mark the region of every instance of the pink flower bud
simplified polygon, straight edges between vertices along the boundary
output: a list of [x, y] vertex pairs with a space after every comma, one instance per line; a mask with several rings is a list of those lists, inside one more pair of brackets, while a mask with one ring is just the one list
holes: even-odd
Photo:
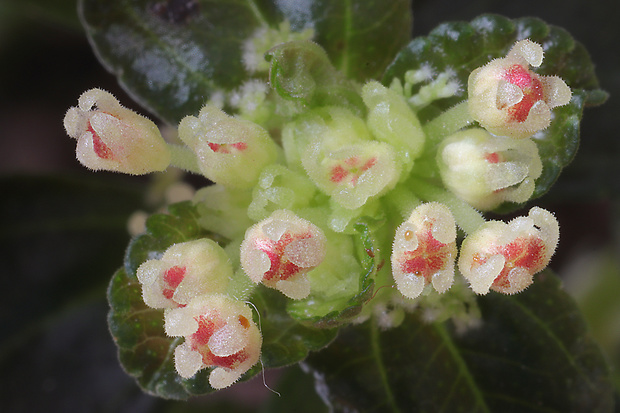
[[252, 318], [252, 312], [248, 305], [222, 294], [213, 294], [199, 297], [191, 301], [187, 307], [170, 310], [165, 315], [165, 327], [167, 335], [175, 337], [184, 337], [186, 341], [175, 348], [175, 367], [179, 375], [185, 378], [190, 378], [198, 371], [207, 367], [215, 367], [209, 378], [210, 385], [215, 389], [226, 388], [236, 381], [259, 360], [262, 342], [262, 336]]
[[396, 162], [396, 153], [390, 145], [382, 142], [368, 141], [343, 146], [333, 151], [308, 151], [302, 162], [308, 174], [322, 191], [330, 195], [338, 204], [347, 209], [355, 209], [364, 205], [368, 199], [383, 194], [394, 187], [399, 177], [400, 169]]
[[490, 132], [496, 135], [517, 138], [528, 137], [549, 126], [551, 119], [551, 108], [568, 104], [571, 98], [571, 90], [562, 79], [556, 76], [540, 76], [529, 69], [530, 65], [537, 67], [543, 62], [543, 50], [540, 45], [527, 39], [516, 42], [506, 57], [493, 60], [484, 66], [473, 71], [470, 75], [468, 83], [469, 97], [468, 103], [471, 116]]
[[392, 273], [397, 285], [398, 290], [406, 297], [413, 299], [419, 296], [426, 285], [432, 284], [436, 291], [442, 293], [449, 289], [452, 284], [454, 276], [454, 263], [457, 251], [456, 246], [456, 225], [451, 212], [445, 205], [435, 202], [420, 205], [414, 209], [410, 217], [396, 229], [391, 259]]
[[120, 105], [117, 99], [108, 92], [98, 89], [92, 89], [85, 92], [80, 96], [77, 107], [71, 107], [66, 114], [64, 120], [64, 126], [68, 135], [77, 140], [76, 154], [79, 161], [85, 166], [94, 170], [107, 170], [133, 174], [143, 174], [166, 169], [170, 163], [170, 152], [157, 127], [153, 122]]
[[489, 210], [506, 201], [521, 203], [527, 201], [533, 194], [535, 187], [535, 180], [542, 174], [542, 164], [536, 144], [530, 139], [517, 140], [505, 137], [496, 137], [481, 128], [474, 128], [455, 133], [443, 141], [438, 151], [437, 160], [443, 182], [449, 190], [474, 207], [483, 210]]
[[226, 186], [238, 188], [250, 188], [255, 184], [262, 169], [275, 161], [277, 154], [277, 147], [270, 137], [267, 131], [257, 124], [249, 121], [229, 116], [215, 106], [207, 105], [201, 109], [198, 117], [188, 116], [179, 123], [179, 137], [196, 153], [200, 170], [206, 177], [215, 182]]
[[462, 244], [459, 260], [459, 270], [470, 283], [472, 290], [478, 294], [487, 294], [489, 289], [506, 294], [514, 294], [522, 291], [533, 282], [533, 275], [544, 269], [548, 264], [556, 248], [559, 237], [559, 226], [557, 220], [550, 212], [534, 206], [527, 217], [517, 217], [507, 224], [499, 221], [490, 221], [485, 223], [476, 231], [467, 237]]
[[292, 299], [301, 299], [307, 297], [310, 292], [310, 285], [306, 273], [313, 269], [321, 263], [325, 257], [326, 239], [322, 231], [318, 227], [287, 210], [279, 210], [272, 213], [270, 217], [249, 228], [241, 245], [241, 262], [243, 269], [252, 281], [256, 283], [262, 282], [267, 286], [278, 290]]
[[233, 274], [232, 266], [226, 253], [217, 243], [209, 239], [202, 239], [194, 241], [175, 244], [166, 250], [161, 259], [150, 260], [143, 263], [137, 270], [137, 277], [142, 285], [143, 299], [148, 306], [154, 308], [171, 308], [184, 307], [194, 298], [207, 293], [223, 292]]

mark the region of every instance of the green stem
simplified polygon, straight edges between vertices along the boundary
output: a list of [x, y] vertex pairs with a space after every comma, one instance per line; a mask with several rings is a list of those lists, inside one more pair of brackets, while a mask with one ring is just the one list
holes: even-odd
[[402, 185], [398, 185], [392, 191], [387, 194], [386, 198], [394, 207], [403, 219], [407, 219], [410, 215], [414, 208], [421, 204], [422, 202], [409, 188]]
[[177, 167], [186, 171], [198, 174], [202, 174], [198, 165], [195, 153], [185, 146], [178, 145], [172, 144], [168, 144], [171, 154], [171, 165]]
[[436, 201], [445, 204], [451, 211], [457, 224], [466, 234], [470, 234], [486, 222], [483, 216], [474, 208], [450, 192], [444, 189], [427, 183], [427, 182], [413, 178], [410, 180], [412, 187], [420, 197], [429, 201]]
[[469, 113], [468, 105], [468, 101], [466, 100], [449, 109], [426, 124], [423, 128], [428, 140], [431, 142], [436, 143], [443, 138], [456, 132], [466, 126], [472, 124], [474, 120]]

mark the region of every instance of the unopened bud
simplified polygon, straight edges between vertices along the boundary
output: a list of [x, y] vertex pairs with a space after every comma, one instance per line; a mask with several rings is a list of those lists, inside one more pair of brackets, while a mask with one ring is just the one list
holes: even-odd
[[271, 288], [277, 289], [287, 296], [294, 299], [301, 299], [307, 297], [310, 292], [310, 284], [307, 278], [306, 273], [313, 269], [323, 261], [326, 251], [326, 238], [321, 230], [310, 222], [298, 217], [289, 210], [277, 210], [270, 217], [258, 223], [247, 230], [245, 238], [241, 245], [241, 262], [243, 269], [252, 281], [256, 283], [262, 283]]
[[98, 89], [92, 89], [85, 92], [80, 96], [77, 107], [71, 107], [66, 114], [63, 123], [68, 135], [77, 140], [76, 154], [79, 161], [85, 166], [94, 170], [106, 170], [134, 174], [144, 174], [156, 171], [162, 171], [170, 165], [170, 152], [157, 126], [150, 120], [120, 105], [117, 99], [108, 92]]
[[249, 121], [229, 116], [215, 106], [207, 105], [201, 109], [198, 117], [188, 116], [179, 123], [179, 137], [196, 153], [200, 170], [208, 179], [225, 186], [240, 188], [249, 188], [255, 184], [262, 169], [275, 161], [277, 154], [277, 147], [270, 137], [267, 131], [257, 124]]
[[517, 217], [507, 224], [499, 221], [490, 221], [485, 223], [476, 231], [467, 237], [462, 244], [459, 260], [459, 268], [464, 277], [469, 281], [472, 289], [478, 294], [485, 294], [492, 290], [506, 294], [514, 294], [524, 290], [533, 282], [533, 275], [543, 270], [548, 264], [556, 248], [559, 237], [559, 226], [555, 217], [550, 212], [534, 206], [527, 217]]
[[422, 292], [425, 286], [431, 284], [441, 294], [451, 287], [454, 277], [454, 264], [456, 257], [456, 225], [451, 212], [445, 205], [435, 202], [420, 205], [414, 209], [409, 219], [399, 226], [395, 235], [391, 260], [392, 273], [397, 285], [398, 290], [405, 296], [412, 299], [418, 297]]
[[530, 139], [517, 140], [505, 137], [497, 137], [480, 128], [474, 128], [455, 133], [443, 141], [438, 151], [437, 160], [443, 182], [446, 187], [462, 199], [474, 207], [483, 210], [489, 210], [506, 201], [521, 203], [527, 201], [533, 194], [535, 187], [535, 180], [542, 174], [542, 164], [536, 144]]
[[218, 244], [208, 238], [193, 241], [175, 244], [168, 248], [160, 259], [149, 260], [140, 265], [137, 271], [137, 277], [142, 285], [143, 299], [148, 306], [154, 308], [175, 308], [185, 306], [194, 298], [202, 294], [220, 292], [224, 291], [233, 273], [232, 266], [226, 253]]
[[469, 96], [468, 103], [471, 115], [482, 126], [495, 135], [522, 138], [528, 137], [539, 131], [548, 127], [551, 121], [551, 109], [568, 104], [571, 98], [571, 90], [562, 79], [556, 76], [541, 76], [530, 70], [529, 66], [539, 67], [543, 59], [543, 48], [538, 44], [527, 39], [516, 42], [505, 58], [495, 59], [484, 66], [473, 71], [470, 75], [468, 83]]

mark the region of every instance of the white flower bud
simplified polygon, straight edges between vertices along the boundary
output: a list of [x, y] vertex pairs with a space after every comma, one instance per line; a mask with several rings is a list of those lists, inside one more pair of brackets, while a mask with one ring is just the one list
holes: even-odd
[[268, 287], [277, 289], [290, 298], [295, 299], [301, 299], [307, 297], [310, 292], [310, 283], [305, 274], [320, 264], [325, 257], [326, 239], [322, 231], [317, 227], [308, 221], [298, 217], [289, 210], [279, 210], [272, 213], [270, 217], [258, 223], [247, 230], [245, 238], [241, 245], [241, 262], [243, 269], [252, 281], [256, 283], [262, 282]]
[[232, 266], [226, 253], [217, 243], [209, 239], [201, 239], [194, 241], [175, 244], [168, 248], [160, 259], [146, 261], [137, 269], [137, 277], [142, 285], [143, 299], [148, 306], [154, 308], [175, 308], [187, 305], [193, 298], [207, 293], [224, 292], [233, 273]]
[[213, 294], [199, 297], [191, 301], [186, 307], [171, 310], [165, 313], [165, 329], [169, 336], [185, 337], [185, 342], [175, 348], [175, 368], [181, 377], [190, 378], [198, 371], [207, 367], [215, 367], [209, 378], [210, 385], [215, 389], [226, 388], [236, 381], [256, 363], [260, 356], [262, 337], [256, 325], [252, 320], [252, 312], [248, 305], [222, 294]]
[[438, 151], [437, 159], [441, 176], [445, 186], [462, 199], [474, 207], [483, 210], [489, 210], [506, 201], [521, 203], [527, 201], [533, 194], [535, 187], [535, 180], [542, 174], [542, 164], [536, 144], [530, 139], [517, 140], [505, 137], [497, 137], [480, 128], [474, 128], [455, 133], [443, 141]]
[[162, 171], [170, 165], [170, 152], [157, 126], [150, 120], [120, 105], [117, 99], [108, 92], [98, 89], [92, 89], [85, 92], [80, 96], [77, 107], [71, 107], [66, 114], [63, 123], [68, 135], [77, 140], [76, 154], [79, 161], [85, 166], [94, 170], [106, 170], [134, 174], [144, 174], [156, 171]]
[[456, 257], [456, 225], [451, 212], [445, 205], [435, 202], [420, 205], [414, 209], [409, 219], [399, 226], [395, 234], [391, 259], [392, 273], [397, 285], [398, 290], [406, 297], [414, 299], [419, 296], [426, 285], [432, 284], [436, 291], [442, 293], [449, 289], [454, 279], [454, 264]]
[[482, 126], [495, 135], [522, 138], [528, 137], [550, 125], [552, 108], [568, 104], [571, 98], [571, 90], [562, 79], [556, 76], [541, 76], [530, 70], [529, 65], [537, 67], [543, 62], [543, 48], [536, 43], [527, 39], [516, 42], [506, 57], [493, 60], [484, 66], [473, 71], [470, 75], [468, 83], [469, 98], [468, 103], [471, 115]]
[[206, 177], [215, 182], [223, 185], [238, 188], [250, 188], [255, 184], [262, 169], [275, 161], [277, 154], [277, 147], [270, 137], [267, 131], [257, 124], [249, 121], [229, 116], [215, 106], [207, 105], [201, 109], [198, 117], [188, 116], [179, 123], [179, 137], [196, 153], [200, 170]]
[[490, 221], [485, 223], [476, 231], [467, 237], [462, 244], [459, 260], [459, 268], [464, 277], [469, 281], [472, 289], [478, 294], [485, 294], [492, 290], [506, 294], [514, 294], [522, 291], [533, 282], [533, 275], [543, 270], [548, 264], [556, 248], [559, 237], [559, 225], [555, 217], [550, 212], [534, 206], [527, 217], [517, 217], [507, 224], [499, 221]]

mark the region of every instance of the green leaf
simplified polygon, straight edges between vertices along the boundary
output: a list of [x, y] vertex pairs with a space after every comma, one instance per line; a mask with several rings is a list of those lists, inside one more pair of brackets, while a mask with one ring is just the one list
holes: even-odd
[[336, 411], [494, 412], [612, 412], [613, 396], [608, 369], [598, 348], [586, 332], [585, 324], [573, 300], [561, 289], [559, 280], [549, 271], [545, 271], [527, 291], [513, 296], [491, 293], [478, 299], [482, 315], [481, 325], [460, 333], [449, 323], [425, 324], [410, 314], [400, 327], [382, 332], [372, 323], [341, 330], [337, 341], [327, 349], [309, 358], [307, 362], [320, 380], [317, 387], [325, 389], [323, 396], [329, 399]]
[[314, 381], [311, 375], [298, 366], [292, 366], [286, 369], [275, 388], [279, 395], [270, 397], [266, 404], [261, 405], [260, 413], [283, 413], [287, 412], [304, 413], [328, 413], [328, 408], [319, 397], [314, 388]]
[[[361, 81], [379, 77], [398, 51], [410, 40], [411, 36], [413, 19], [410, 0], [392, 0], [388, 2], [381, 0], [347, 0], [341, 1], [323, 0], [307, 1], [306, 11], [312, 16], [309, 20], [315, 22], [317, 35], [315, 40], [325, 48], [331, 60], [337, 68], [349, 78]], [[297, 8], [301, 2], [293, 2]]]
[[528, 38], [543, 45], [545, 55], [543, 63], [537, 72], [544, 75], [557, 75], [566, 81], [573, 91], [573, 98], [569, 105], [554, 109], [554, 119], [550, 127], [535, 136], [543, 164], [543, 174], [536, 182], [534, 197], [538, 197], [546, 193], [562, 171], [572, 160], [579, 145], [579, 125], [584, 107], [588, 105], [601, 104], [605, 99], [606, 93], [600, 90], [594, 67], [584, 46], [575, 40], [564, 29], [547, 24], [540, 19], [532, 18], [510, 19], [495, 15], [483, 15], [469, 22], [453, 22], [441, 24], [426, 37], [416, 38], [399, 53], [394, 61], [387, 69], [383, 79], [383, 84], [389, 84], [395, 77], [402, 80], [406, 71], [419, 68], [425, 64], [430, 64], [435, 74], [453, 69], [462, 87], [456, 96], [436, 101], [418, 113], [423, 122], [429, 121], [445, 110], [467, 98], [467, 81], [471, 71], [493, 59], [505, 56], [516, 40]]
[[317, 351], [328, 345], [337, 336], [337, 329], [316, 328], [302, 324], [286, 314], [286, 304], [291, 301], [275, 290], [260, 286], [250, 300], [258, 309], [260, 316], [261, 330], [263, 335], [262, 360], [265, 367], [270, 368], [281, 367], [302, 361], [307, 357], [310, 351]]
[[270, 86], [283, 98], [296, 102], [306, 107], [314, 107], [335, 105], [347, 107], [359, 115], [364, 113], [365, 107], [360, 94], [360, 87], [347, 79], [344, 75], [333, 67], [324, 49], [315, 43], [308, 41], [296, 41], [282, 44], [270, 50], [266, 55], [271, 64], [270, 71]]
[[[126, 255], [125, 266], [116, 272], [108, 288], [108, 298], [110, 305], [108, 320], [111, 333], [119, 349], [119, 358], [124, 368], [146, 392], [165, 398], [174, 399], [185, 399], [193, 395], [202, 395], [214, 391], [208, 384], [209, 369], [202, 370], [190, 379], [182, 379], [176, 372], [173, 359], [174, 349], [182, 342], [182, 338], [166, 337], [164, 330], [164, 311], [147, 307], [142, 300], [142, 290], [135, 274], [140, 264], [149, 259], [157, 259], [171, 244], [207, 237], [219, 242], [224, 246], [227, 240], [201, 228], [198, 223], [199, 216], [194, 206], [189, 201], [168, 206], [168, 214], [156, 214], [147, 219], [147, 232], [137, 237], [131, 242]], [[261, 372], [263, 366], [267, 368], [281, 367], [298, 362], [306, 358], [309, 352], [323, 348], [333, 340], [338, 332], [334, 329], [321, 329], [300, 324], [286, 313], [286, 298], [278, 292], [259, 285], [249, 300], [258, 312], [257, 319], [263, 336], [262, 361], [245, 374], [241, 380], [246, 380]]]
[[317, 297], [311, 296], [305, 300], [290, 301], [287, 307], [288, 312], [294, 319], [322, 328], [326, 328], [338, 326], [348, 323], [361, 312], [363, 307], [372, 297], [375, 284], [375, 277], [382, 266], [382, 260], [381, 253], [372, 231], [374, 224], [367, 219], [363, 219], [354, 225], [354, 229], [357, 233], [355, 237], [357, 250], [357, 256], [362, 268], [358, 279], [357, 288], [352, 295], [343, 297], [338, 294], [335, 298], [327, 297]]
[[[108, 317], [109, 328], [115, 342], [119, 349], [119, 359], [126, 372], [136, 378], [140, 386], [147, 392], [164, 398], [175, 399], [185, 399], [191, 394], [186, 388], [186, 382], [176, 374], [173, 357], [175, 347], [181, 343], [181, 339], [167, 337], [164, 331], [163, 320], [163, 311], [147, 307], [142, 300], [141, 286], [135, 277], [130, 276], [121, 267], [113, 277], [108, 290], [108, 300], [110, 304], [110, 311]], [[208, 377], [204, 377], [204, 371], [196, 375], [208, 383]]]
[[250, 77], [242, 62], [242, 44], [260, 28], [277, 28], [280, 22], [288, 19], [294, 32], [308, 28], [314, 29], [316, 41], [327, 49], [328, 55], [347, 76], [360, 80], [379, 76], [397, 51], [409, 38], [411, 30], [411, 14], [409, 0], [395, 0], [387, 7], [380, 1], [351, 0], [334, 2], [330, 0], [290, 1], [262, 0], [191, 0], [184, 2], [174, 2], [146, 0], [80, 0], [79, 7], [82, 21], [96, 53], [107, 69], [115, 74], [123, 86], [136, 100], [163, 119], [172, 124], [178, 123], [182, 117], [196, 113], [214, 92], [222, 90], [230, 91]]

